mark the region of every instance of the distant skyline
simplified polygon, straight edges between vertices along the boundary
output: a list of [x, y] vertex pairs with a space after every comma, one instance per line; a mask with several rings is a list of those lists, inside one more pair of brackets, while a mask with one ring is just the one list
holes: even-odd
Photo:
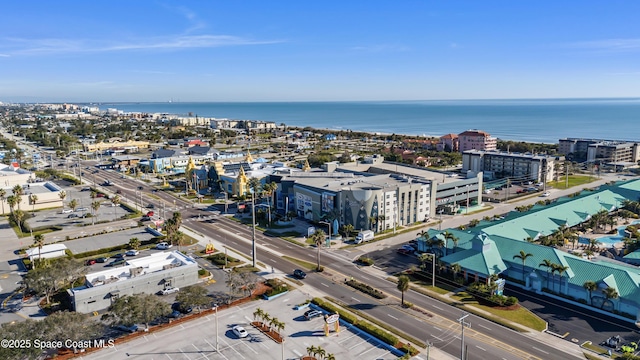
[[640, 8], [638, 1], [451, 1], [227, 1], [120, 1], [101, 2], [64, 1], [4, 2], [0, 12], [0, 102], [80, 102], [329, 101], [640, 97], [640, 29], [637, 18]]

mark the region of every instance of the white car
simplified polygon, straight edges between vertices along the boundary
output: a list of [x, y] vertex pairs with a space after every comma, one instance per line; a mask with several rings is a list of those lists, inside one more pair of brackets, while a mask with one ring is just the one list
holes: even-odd
[[130, 250], [126, 251], [125, 255], [130, 256], [135, 256], [139, 254], [139, 251], [137, 250], [131, 249], [133, 250]]
[[179, 292], [179, 288], [175, 287], [171, 287], [173, 288], [167, 288], [162, 290], [157, 293], [159, 295], [167, 295]]
[[61, 214], [68, 214], [73, 212], [73, 210], [71, 209], [65, 209], [61, 211]]
[[166, 250], [172, 247], [173, 245], [166, 242], [162, 242], [156, 245], [156, 249], [161, 250]]
[[234, 326], [232, 329], [232, 330], [239, 338], [243, 338], [248, 336], [248, 332], [241, 326]]
[[550, 193], [551, 192], [547, 191], [543, 193], [542, 192], [541, 197], [549, 197], [550, 195]]

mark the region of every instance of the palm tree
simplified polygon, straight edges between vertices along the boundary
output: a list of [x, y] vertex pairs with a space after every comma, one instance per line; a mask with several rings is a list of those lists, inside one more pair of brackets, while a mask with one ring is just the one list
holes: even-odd
[[41, 258], [41, 249], [43, 248], [44, 244], [44, 236], [41, 234], [36, 234], [34, 237], [34, 244], [39, 250], [39, 254], [38, 259], [40, 262]]
[[555, 265], [551, 260], [545, 259], [544, 258], [543, 262], [538, 265], [540, 267], [545, 267], [547, 270], [547, 288], [549, 288], [549, 284], [550, 273], [552, 270], [554, 265]]
[[401, 305], [404, 306], [404, 293], [409, 289], [410, 281], [409, 277], [405, 275], [402, 275], [398, 277], [397, 289], [402, 292], [401, 293]]
[[377, 232], [377, 230], [378, 230], [376, 225], [377, 221], [377, 217], [373, 216], [371, 216], [367, 219], [369, 220], [371, 230], [375, 230], [373, 231]]
[[326, 350], [321, 347], [318, 347], [316, 350], [316, 354], [320, 359], [324, 359], [324, 357], [326, 354]]
[[2, 212], [3, 216], [5, 212], [4, 207], [4, 202], [6, 198], [6, 190], [0, 188], [0, 204], [2, 204]]
[[427, 231], [423, 229], [424, 230], [422, 230], [418, 233], [417, 234], [418, 237], [426, 239], [428, 237], [428, 233]]
[[92, 224], [95, 225], [95, 218], [97, 218], [98, 210], [100, 209], [101, 203], [98, 201], [94, 201], [91, 203], [91, 207], [94, 213], [92, 219]]
[[558, 264], [556, 264], [555, 269], [552, 270], [559, 273], [559, 286], [558, 293], [561, 293], [561, 288], [563, 276], [562, 276], [564, 272], [569, 269], [569, 266], [565, 266]]
[[22, 199], [21, 195], [22, 196], [24, 192], [24, 189], [19, 185], [15, 185], [12, 190], [13, 194], [15, 197], [17, 201], [18, 210], [19, 208], [20, 210], [20, 203]]
[[525, 277], [525, 271], [526, 259], [533, 256], [534, 255], [530, 253], [526, 253], [522, 250], [520, 250], [519, 254], [514, 255], [513, 258], [514, 259], [518, 258], [519, 259], [521, 260], [522, 264], [522, 279], [525, 284], [526, 284]]
[[311, 357], [312, 355], [314, 358], [317, 353], [317, 349], [314, 345], [307, 347], [306, 350], [309, 356]]
[[268, 313], [264, 313], [262, 316], [262, 320], [263, 326], [265, 325], [269, 325], [269, 330], [270, 328], [270, 324], [272, 320], [272, 318]]
[[345, 233], [346, 240], [348, 241], [349, 237], [349, 236], [354, 230], [354, 226], [351, 224], [346, 224], [343, 226], [343, 230]]
[[598, 240], [597, 238], [592, 238], [590, 239], [589, 240], [589, 250], [594, 251], [596, 247], [597, 247], [601, 244]]
[[253, 312], [254, 320], [262, 319], [265, 313], [261, 308], [258, 308]]
[[134, 237], [130, 239], [128, 244], [130, 248], [135, 250], [139, 248], [140, 244], [140, 240], [136, 237]]
[[6, 201], [10, 208], [10, 212], [14, 212], [13, 211], [17, 204], [17, 200], [15, 196], [13, 195], [11, 195], [7, 197]]
[[335, 355], [331, 353], [329, 353], [325, 356], [324, 360], [336, 360]]
[[326, 235], [323, 230], [316, 230], [316, 232], [310, 236], [317, 249], [317, 271], [320, 271], [321, 268], [320, 263], [320, 249], [325, 240], [326, 236]]
[[117, 195], [112, 198], [111, 199], [112, 204], [115, 205], [114, 208], [114, 219], [115, 221], [116, 214], [116, 210], [119, 203], [120, 205], [121, 199], [119, 195]]
[[[605, 296], [606, 300], [613, 299], [617, 299], [619, 296], [619, 294], [616, 289], [611, 287], [606, 287], [608, 288], [603, 289], [603, 293]], [[602, 306], [601, 304], [601, 309], [603, 308], [606, 302], [607, 301], [603, 301]]]
[[65, 191], [63, 190], [61, 190], [58, 194], [58, 195], [61, 200], [63, 204], [63, 211], [64, 209], [64, 199], [65, 199], [67, 195]]
[[589, 293], [589, 300], [591, 306], [592, 304], [592, 292], [596, 290], [598, 286], [597, 286], [596, 282], [592, 281], [586, 281], [583, 285], [584, 289], [588, 291]]
[[32, 215], [34, 214], [35, 210], [35, 205], [38, 200], [38, 196], [34, 194], [31, 194], [29, 197], [29, 201], [31, 202], [32, 206]]
[[23, 211], [19, 209], [15, 210], [14, 210], [11, 215], [18, 228], [20, 232], [20, 235], [22, 235], [22, 220], [24, 219], [25, 215]]
[[453, 273], [454, 279], [455, 280], [457, 279], [457, 275], [461, 270], [461, 266], [457, 263], [455, 263], [451, 265], [451, 269]]
[[69, 202], [69, 206], [74, 212], [77, 207], [78, 205], [78, 203], [77, 199], [73, 199]]

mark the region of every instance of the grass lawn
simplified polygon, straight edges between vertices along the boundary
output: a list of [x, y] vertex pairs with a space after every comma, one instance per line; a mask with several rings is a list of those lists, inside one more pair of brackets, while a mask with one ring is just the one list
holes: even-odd
[[538, 331], [543, 331], [546, 327], [546, 322], [522, 306], [514, 310], [508, 310], [479, 304], [472, 295], [465, 292], [460, 292], [450, 297], [463, 303], [467, 306], [471, 306], [490, 313], [496, 317], [510, 321]]
[[311, 270], [315, 270], [317, 266], [317, 264], [305, 261], [299, 259], [286, 256], [283, 256], [282, 258], [298, 265], [301, 267], [311, 271]]
[[568, 187], [567, 182], [564, 177], [560, 177], [558, 181], [554, 181], [548, 182], [548, 185], [558, 189], [565, 189], [573, 187], [590, 183], [596, 180], [597, 178], [591, 176], [583, 175], [570, 175], [568, 181]]

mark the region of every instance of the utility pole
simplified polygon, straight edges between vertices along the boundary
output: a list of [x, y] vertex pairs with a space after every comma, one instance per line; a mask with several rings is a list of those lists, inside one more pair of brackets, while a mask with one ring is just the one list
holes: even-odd
[[426, 345], [427, 349], [427, 353], [426, 354], [427, 360], [430, 360], [430, 347], [433, 345], [427, 341]]
[[252, 263], [254, 268], [258, 267], [257, 266], [256, 257], [256, 233], [255, 212], [255, 198], [253, 192], [251, 193], [252, 203]]
[[460, 360], [465, 360], [465, 346], [464, 339], [465, 341], [464, 334], [464, 330], [465, 326], [471, 327], [470, 323], [465, 322], [464, 319], [468, 317], [469, 316], [468, 312], [461, 317], [457, 320], [461, 325], [461, 351]]

